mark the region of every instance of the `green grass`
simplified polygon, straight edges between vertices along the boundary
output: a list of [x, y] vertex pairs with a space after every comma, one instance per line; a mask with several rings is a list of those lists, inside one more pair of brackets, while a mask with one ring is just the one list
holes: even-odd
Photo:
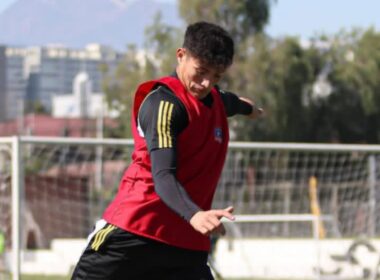
[[[21, 278], [21, 280], [69, 280], [70, 278], [70, 276], [56, 276], [36, 275], [22, 275]], [[224, 280], [261, 280], [261, 279], [241, 278], [224, 278]], [[0, 272], [0, 280], [11, 280], [11, 279], [10, 275], [4, 275], [4, 274]], [[269, 280], [267, 279], [262, 279], [263, 280]], [[272, 279], [275, 280], [280, 280], [278, 279]], [[215, 278], [216, 280], [219, 278]]]
[[[68, 280], [71, 278], [68, 276], [52, 276], [34, 275], [22, 275], [21, 278], [21, 280]], [[240, 279], [232, 278], [225, 278], [225, 280], [250, 280], [246, 278], [238, 278]], [[4, 279], [3, 278], [0, 277], [0, 279]], [[6, 277], [5, 279], [8, 280]], [[11, 279], [10, 277], [9, 279]], [[268, 280], [267, 278], [266, 280]]]
[[[21, 280], [69, 280], [70, 278], [70, 276], [55, 276], [37, 275], [22, 275], [21, 278]], [[271, 280], [269, 279], [257, 279], [245, 278], [222, 278], [225, 280]], [[11, 278], [10, 277], [6, 278], [2, 278], [3, 276], [0, 272], [0, 280], [11, 280]], [[278, 279], [272, 279], [275, 280], [280, 280]], [[219, 278], [215, 278], [216, 280]]]
[[[70, 278], [70, 276], [59, 276], [35, 275], [36, 274], [30, 275], [24, 275], [26, 274], [20, 276], [20, 278], [22, 280], [69, 280]], [[12, 280], [12, 277], [11, 273], [2, 271], [0, 271], [0, 280]]]
[[23, 275], [21, 278], [21, 280], [67, 280], [71, 277], [54, 276], [50, 276], [32, 275]]

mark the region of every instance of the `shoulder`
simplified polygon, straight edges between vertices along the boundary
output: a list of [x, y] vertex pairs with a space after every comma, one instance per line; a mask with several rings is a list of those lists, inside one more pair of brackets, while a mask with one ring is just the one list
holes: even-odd
[[149, 106], [149, 107], [154, 106], [154, 107], [159, 106], [161, 102], [168, 102], [172, 104], [176, 107], [181, 110], [181, 109], [185, 110], [185, 108], [183, 104], [179, 98], [167, 87], [163, 85], [157, 85], [145, 98], [140, 108], [144, 107]]

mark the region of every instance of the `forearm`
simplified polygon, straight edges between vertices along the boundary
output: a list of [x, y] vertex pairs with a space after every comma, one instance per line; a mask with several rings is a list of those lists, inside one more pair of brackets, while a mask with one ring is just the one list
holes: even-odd
[[192, 200], [182, 185], [178, 181], [175, 176], [176, 174], [175, 159], [176, 157], [174, 149], [159, 149], [151, 152], [152, 172], [156, 192], [165, 204], [171, 209], [187, 221], [190, 221], [191, 217], [197, 212], [201, 210]]
[[221, 96], [225, 109], [227, 116], [230, 117], [238, 114], [245, 115], [249, 115], [253, 113], [254, 107], [253, 105], [241, 99], [235, 94], [231, 92], [226, 92], [220, 91]]

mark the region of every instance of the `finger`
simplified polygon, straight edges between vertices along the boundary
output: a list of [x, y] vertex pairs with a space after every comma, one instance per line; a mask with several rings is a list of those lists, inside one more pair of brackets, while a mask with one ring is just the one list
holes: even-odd
[[[224, 209], [224, 211], [228, 212], [230, 214], [234, 213], [233, 212], [234, 210], [234, 207], [232, 206], [230, 206]], [[228, 219], [233, 220], [236, 218], [232, 215], [229, 217], [226, 218], [230, 218]]]
[[224, 210], [228, 212], [232, 213], [234, 210], [233, 206], [230, 206], [224, 209]]
[[256, 107], [258, 106], [253, 105], [253, 109], [250, 115], [248, 115], [249, 118], [256, 119], [263, 116], [264, 112], [264, 110], [260, 107]]
[[223, 210], [215, 210], [215, 214], [218, 219], [220, 219], [224, 217], [232, 221], [236, 218], [231, 214], [230, 210], [231, 211], [233, 211], [233, 209], [229, 209], [229, 211]]
[[208, 227], [202, 226], [201, 226], [199, 230], [200, 233], [207, 236], [211, 233], [210, 232], [207, 228]]
[[210, 233], [211, 232], [213, 231], [218, 227], [216, 226], [210, 221], [204, 221], [203, 225], [205, 226], [203, 227], [206, 227]]
[[209, 221], [215, 226], [213, 227], [219, 227], [221, 225], [221, 221], [217, 218], [218, 217], [213, 215], [209, 217]]

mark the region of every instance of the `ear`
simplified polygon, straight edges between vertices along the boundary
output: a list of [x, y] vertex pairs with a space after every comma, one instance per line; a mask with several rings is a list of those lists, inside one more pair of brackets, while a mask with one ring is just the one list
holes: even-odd
[[178, 48], [176, 52], [177, 62], [180, 63], [182, 62], [186, 54], [186, 50], [183, 48]]

